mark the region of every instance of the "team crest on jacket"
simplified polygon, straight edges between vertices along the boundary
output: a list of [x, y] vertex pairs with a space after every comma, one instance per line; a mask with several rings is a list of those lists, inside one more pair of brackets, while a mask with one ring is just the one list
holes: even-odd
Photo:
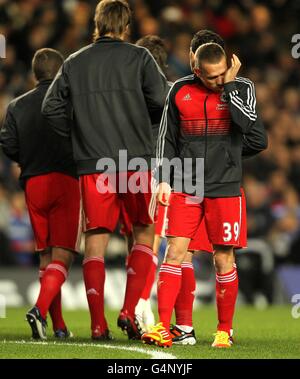
[[221, 102], [226, 103], [228, 102], [228, 98], [224, 90], [220, 95], [220, 98]]
[[222, 110], [227, 109], [228, 105], [227, 102], [228, 104], [228, 99], [226, 93], [223, 91], [220, 95], [220, 99], [221, 103], [218, 103], [216, 106], [216, 110]]

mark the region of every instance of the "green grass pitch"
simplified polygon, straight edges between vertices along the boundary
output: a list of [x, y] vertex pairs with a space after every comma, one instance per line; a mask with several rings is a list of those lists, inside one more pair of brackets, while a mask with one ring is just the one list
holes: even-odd
[[242, 359], [300, 358], [300, 318], [294, 319], [291, 314], [291, 306], [274, 306], [261, 311], [250, 307], [237, 307], [235, 322], [235, 345], [229, 349], [212, 349], [211, 345], [216, 325], [216, 316], [214, 307], [208, 307], [202, 307], [194, 312], [194, 323], [198, 343], [194, 346], [175, 346], [165, 349], [144, 345], [139, 341], [128, 341], [127, 337], [116, 327], [117, 311], [107, 311], [107, 317], [110, 328], [114, 336], [114, 341], [102, 343], [95, 343], [90, 339], [89, 320], [88, 311], [66, 311], [64, 315], [69, 327], [74, 332], [74, 338], [64, 341], [57, 341], [52, 337], [51, 322], [48, 328], [48, 339], [45, 343], [32, 341], [30, 337], [30, 330], [24, 318], [27, 309], [7, 309], [6, 318], [0, 320], [0, 358], [81, 358], [126, 359], [174, 358], [181, 359], [208, 359], [212, 358], [229, 359]]

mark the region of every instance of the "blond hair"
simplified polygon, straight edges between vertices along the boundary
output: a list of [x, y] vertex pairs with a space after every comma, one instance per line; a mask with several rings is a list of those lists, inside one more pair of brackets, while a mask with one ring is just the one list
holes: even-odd
[[131, 11], [127, 1], [123, 0], [103, 0], [98, 3], [95, 12], [94, 20], [95, 22], [94, 41], [98, 38], [105, 35], [109, 33], [116, 36], [121, 36], [125, 31], [128, 24], [129, 26], [131, 19]]

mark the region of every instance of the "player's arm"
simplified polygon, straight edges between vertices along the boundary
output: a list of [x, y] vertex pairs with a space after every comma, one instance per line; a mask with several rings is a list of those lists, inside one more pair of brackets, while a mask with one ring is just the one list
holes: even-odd
[[48, 120], [49, 124], [53, 129], [57, 133], [63, 136], [69, 136], [70, 132], [70, 105], [69, 101], [70, 97], [70, 89], [68, 77], [67, 72], [67, 66], [68, 62], [66, 60], [58, 72], [54, 80], [50, 86], [47, 92], [42, 105], [42, 113]]
[[243, 136], [242, 153], [242, 157], [245, 159], [254, 156], [260, 152], [266, 149], [268, 145], [268, 137], [263, 123], [259, 117], [258, 117], [256, 121], [248, 134], [244, 134]]
[[163, 108], [167, 94], [169, 90], [169, 86], [165, 76], [160, 68], [152, 56], [147, 50], [143, 48], [143, 56], [144, 62], [142, 75], [143, 75], [142, 81], [143, 91], [146, 103], [150, 114], [154, 111], [161, 110]]
[[229, 108], [234, 125], [239, 129], [241, 133], [246, 134], [250, 131], [257, 119], [256, 102], [255, 90], [253, 82], [248, 79], [242, 78], [237, 78], [236, 76], [241, 66], [241, 63], [236, 55], [233, 54], [231, 61], [231, 65], [225, 74], [224, 81], [224, 89], [228, 99]]
[[178, 156], [177, 142], [179, 130], [179, 113], [175, 101], [176, 90], [171, 89], [167, 97], [161, 121], [159, 131], [156, 149], [156, 155], [158, 170], [158, 179], [159, 183], [158, 192], [158, 201], [163, 205], [168, 205], [169, 196], [171, 191], [171, 185], [173, 178], [173, 167], [169, 165], [172, 159]]
[[5, 155], [15, 162], [19, 163], [19, 155], [20, 149], [17, 128], [17, 123], [15, 119], [11, 105], [9, 105], [4, 122], [0, 131], [0, 144], [2, 148]]

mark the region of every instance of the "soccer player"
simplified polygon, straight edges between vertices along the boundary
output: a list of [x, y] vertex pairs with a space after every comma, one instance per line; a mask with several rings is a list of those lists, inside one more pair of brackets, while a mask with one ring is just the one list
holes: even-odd
[[[194, 238], [190, 243], [188, 251], [181, 266], [182, 274], [182, 281], [179, 293], [176, 300], [175, 305], [176, 324], [172, 326], [170, 331], [172, 336], [173, 343], [178, 344], [196, 344], [196, 339], [193, 327], [193, 313], [194, 293], [196, 286], [194, 271], [192, 260], [194, 253], [203, 252], [213, 253], [213, 247], [208, 239], [206, 227], [203, 219]], [[266, 132], [262, 123], [255, 123], [249, 132], [243, 135], [242, 154], [243, 159], [249, 158], [257, 154], [266, 148], [267, 142]], [[205, 43], [214, 42], [224, 48], [225, 43], [221, 36], [214, 32], [209, 30], [199, 30], [193, 37], [191, 43], [190, 56], [191, 70], [194, 71], [195, 59], [195, 53], [198, 48]], [[239, 238], [239, 248], [243, 248], [247, 247], [247, 230], [246, 207], [246, 201], [243, 189], [241, 187], [242, 203], [242, 215], [241, 228]], [[233, 331], [231, 328], [231, 341], [233, 341], [232, 337]]]
[[[196, 342], [192, 319], [195, 285], [194, 269], [192, 263], [192, 258], [195, 251], [213, 252], [213, 248], [207, 237], [207, 233], [204, 220], [202, 221], [195, 237], [189, 245], [189, 249], [181, 266], [182, 272], [182, 285], [175, 304], [176, 324], [171, 328], [171, 332], [173, 343], [178, 344], [195, 344]], [[152, 269], [148, 275], [145, 287], [136, 308], [136, 316], [143, 330], [148, 331], [151, 326], [154, 325], [154, 317], [151, 307], [149, 298], [155, 275], [157, 262], [153, 262]], [[255, 131], [254, 127], [249, 134], [243, 138], [243, 155], [249, 156], [254, 155], [261, 151], [265, 146], [265, 133], [264, 129]], [[147, 48], [152, 54], [163, 70], [166, 68], [166, 57], [167, 55], [160, 38], [156, 36], [147, 36], [140, 39], [137, 43]], [[198, 47], [204, 43], [213, 42], [217, 43], [224, 48], [224, 40], [217, 34], [209, 30], [201, 30], [194, 35], [191, 44], [191, 49], [190, 58], [192, 72], [194, 67], [194, 55]], [[157, 221], [155, 225], [155, 240], [153, 249], [154, 259], [160, 245], [161, 237], [165, 237], [165, 230], [167, 207], [158, 204], [158, 214]], [[126, 215], [126, 212], [122, 212], [122, 233], [126, 236], [128, 241], [131, 241], [131, 226]], [[246, 228], [246, 219], [242, 210], [242, 215], [243, 221], [241, 226], [240, 241], [241, 247], [246, 247], [247, 243]], [[242, 203], [245, 211], [245, 198], [242, 191]], [[155, 136], [159, 135], [155, 127]]]
[[54, 133], [41, 113], [41, 105], [47, 90], [63, 62], [63, 57], [58, 51], [46, 48], [37, 51], [33, 57], [32, 66], [33, 72], [38, 83], [34, 89], [15, 99], [9, 104], [5, 120], [0, 134], [1, 144], [5, 154], [20, 165], [21, 170], [20, 179], [21, 184], [25, 191], [26, 201], [36, 242], [36, 250], [40, 256], [40, 292], [35, 306], [27, 313], [26, 317], [32, 330], [32, 338], [37, 339], [46, 339], [46, 316], [49, 309], [53, 325], [54, 335], [59, 338], [67, 338], [70, 334], [62, 317], [61, 304], [61, 288], [67, 276], [68, 271], [73, 259], [73, 253], [78, 251], [81, 231], [80, 224], [80, 203], [79, 184], [73, 159], [70, 138], [60, 138]]
[[[125, 42], [131, 18], [131, 13], [128, 3], [123, 0], [103, 0], [96, 6], [94, 42], [73, 54], [66, 60], [47, 94], [42, 107], [44, 113], [58, 133], [65, 135], [71, 133], [75, 158], [79, 174], [84, 213], [85, 249], [85, 258], [83, 264], [83, 272], [91, 318], [91, 333], [93, 339], [106, 340], [111, 338], [104, 312], [104, 288], [105, 274], [104, 257], [110, 234], [115, 228], [119, 218], [121, 202], [123, 202], [133, 226], [134, 243], [127, 269], [130, 274], [127, 279], [126, 291], [132, 292], [126, 309], [119, 317], [119, 325], [126, 325], [127, 331], [138, 334], [137, 326], [135, 322], [135, 307], [140, 297], [153, 258], [154, 220], [155, 198], [152, 192], [152, 177], [150, 163], [153, 156], [153, 139], [150, 115], [163, 107], [167, 89], [166, 79], [153, 58], [146, 49]], [[74, 116], [74, 127], [68, 130], [63, 122], [69, 103], [72, 107]], [[136, 157], [146, 163], [142, 172], [137, 170]], [[140, 190], [136, 193], [128, 187], [140, 180]], [[127, 169], [130, 162], [133, 168]]]
[[[144, 332], [148, 330], [151, 325], [152, 327], [155, 323], [154, 315], [151, 308], [150, 297], [151, 291], [155, 280], [158, 260], [158, 252], [161, 240], [161, 236], [163, 235], [167, 207], [157, 204], [157, 219], [155, 223], [155, 232], [153, 248], [153, 260], [150, 267], [144, 287], [135, 309], [135, 315], [140, 327]], [[136, 45], [147, 48], [163, 72], [165, 72], [167, 65], [167, 52], [163, 40], [159, 37], [155, 35], [148, 35], [136, 41]], [[129, 255], [127, 258], [127, 264], [130, 259], [130, 252], [133, 244], [132, 227], [124, 206], [122, 206], [121, 215], [121, 232], [125, 237], [127, 242]], [[158, 136], [159, 126], [162, 114], [162, 109], [152, 113], [151, 117], [153, 137], [153, 141], [156, 143]], [[131, 292], [126, 291], [124, 300], [124, 304], [120, 313], [127, 309], [127, 303], [130, 302]], [[140, 335], [133, 334], [129, 334], [128, 337], [133, 339], [140, 338]], [[122, 323], [121, 323], [120, 327], [128, 327]], [[131, 275], [129, 270], [126, 275]], [[168, 84], [171, 88], [171, 83]]]
[[[207, 237], [207, 233], [204, 220], [202, 221], [195, 237], [191, 242], [182, 266], [182, 285], [175, 304], [176, 324], [172, 327], [171, 331], [173, 343], [180, 344], [192, 344], [196, 343], [195, 335], [192, 322], [192, 314], [194, 298], [195, 282], [194, 269], [192, 263], [193, 252], [198, 251], [213, 252], [213, 248]], [[149, 299], [155, 276], [157, 264], [157, 253], [162, 237], [165, 237], [165, 231], [167, 207], [158, 204], [158, 212], [157, 221], [155, 225], [155, 239], [153, 249], [153, 262], [143, 291], [135, 311], [137, 320], [143, 330], [148, 331], [154, 324], [154, 318]], [[153, 36], [149, 35], [137, 41], [137, 45], [146, 47], [152, 54], [154, 58], [158, 63], [163, 71], [165, 70], [167, 54], [162, 41], [158, 36]], [[265, 148], [265, 130], [256, 130], [256, 132], [254, 127], [243, 140], [243, 155], [250, 156], [256, 154]], [[203, 44], [209, 42], [214, 42], [224, 47], [224, 40], [217, 34], [209, 30], [201, 30], [194, 35], [191, 44], [191, 49], [190, 58], [192, 72], [194, 68], [194, 55], [198, 47]], [[122, 217], [122, 225], [121, 232], [126, 238], [129, 244], [128, 252], [131, 250], [132, 238], [132, 228], [123, 206]], [[247, 243], [246, 229], [245, 204], [245, 198], [242, 191], [242, 203], [243, 207], [242, 216], [243, 221], [241, 225], [240, 242], [241, 247], [246, 247]], [[157, 124], [160, 114], [159, 112], [156, 122], [153, 124], [155, 140], [158, 135]], [[130, 296], [130, 293], [125, 295]]]
[[[167, 168], [171, 167], [167, 161], [177, 156], [179, 151], [181, 160], [186, 157], [194, 159], [201, 156], [204, 160], [204, 201], [184, 184], [182, 190], [174, 193], [170, 199], [169, 212], [168, 242], [166, 258], [160, 269], [158, 284], [158, 309], [161, 322], [149, 333], [143, 334], [143, 341], [150, 344], [154, 342], [160, 346], [172, 346], [172, 340], [169, 329], [171, 315], [181, 284], [181, 265], [190, 241], [194, 236], [201, 221], [204, 216], [208, 234], [214, 248], [214, 262], [216, 270], [216, 297], [219, 321], [213, 347], [230, 347], [230, 332], [238, 289], [238, 281], [236, 269], [234, 265], [234, 247], [238, 246], [241, 221], [241, 197], [240, 188], [242, 171], [241, 164], [243, 134], [248, 134], [254, 124], [261, 122], [257, 115], [254, 88], [253, 83], [247, 79], [236, 77], [241, 65], [237, 55], [232, 55], [230, 68], [227, 64], [226, 55], [222, 47], [215, 43], [207, 43], [197, 49], [195, 63], [195, 74], [177, 81], [168, 95], [165, 112], [160, 129], [160, 138], [157, 147], [157, 153], [160, 165], [160, 181], [158, 199], [162, 204], [168, 205], [170, 189]], [[201, 179], [193, 166], [192, 179], [201, 184]], [[182, 178], [180, 167], [175, 167], [173, 177]]]

